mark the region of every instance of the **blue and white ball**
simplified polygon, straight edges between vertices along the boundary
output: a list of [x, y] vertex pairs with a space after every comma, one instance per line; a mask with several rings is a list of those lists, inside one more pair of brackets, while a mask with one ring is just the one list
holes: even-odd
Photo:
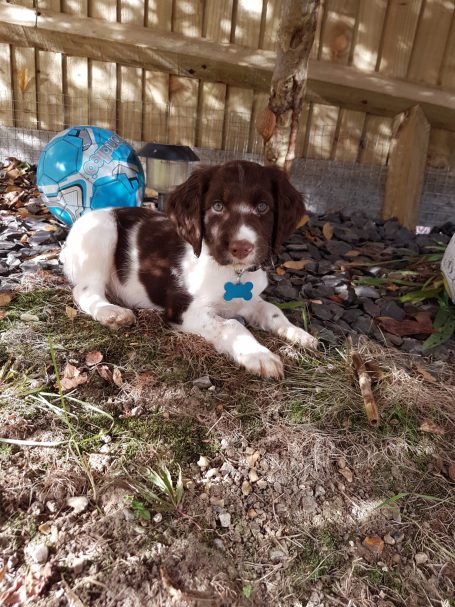
[[144, 173], [140, 160], [130, 145], [112, 131], [92, 126], [75, 126], [58, 134], [47, 144], [40, 157], [37, 168], [37, 186], [50, 212], [69, 226], [81, 215], [88, 211], [108, 207], [140, 206], [143, 200], [145, 184]]

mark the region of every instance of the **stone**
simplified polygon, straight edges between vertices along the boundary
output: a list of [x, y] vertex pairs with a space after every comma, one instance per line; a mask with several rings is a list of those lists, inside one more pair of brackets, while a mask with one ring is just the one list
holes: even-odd
[[353, 288], [349, 285], [343, 284], [335, 288], [335, 293], [348, 305], [352, 305], [357, 301], [357, 297]]
[[287, 555], [282, 551], [278, 549], [272, 549], [269, 554], [269, 557], [271, 561], [276, 563], [281, 561], [287, 558]]
[[368, 317], [362, 314], [360, 314], [352, 324], [353, 329], [358, 332], [364, 334], [369, 335], [373, 329], [372, 320]]
[[211, 387], [213, 385], [211, 380], [209, 376], [207, 375], [206, 375], [193, 380], [193, 386], [195, 386], [200, 389], [207, 389]]
[[279, 297], [286, 300], [295, 300], [299, 299], [299, 292], [297, 288], [293, 287], [289, 280], [285, 281], [287, 282], [283, 281], [277, 286], [275, 290], [275, 294]]
[[380, 309], [378, 305], [374, 303], [369, 299], [364, 299], [361, 301], [363, 310], [370, 316], [373, 318], [378, 317], [380, 314]]
[[27, 553], [31, 560], [35, 563], [39, 564], [43, 564], [47, 562], [49, 554], [49, 551], [47, 545], [43, 543], [39, 543], [37, 544], [31, 544], [27, 546]]
[[389, 534], [385, 534], [383, 538], [385, 543], [389, 545], [394, 545], [396, 542], [394, 538]]
[[242, 484], [241, 489], [243, 496], [249, 496], [252, 491], [252, 489], [251, 485], [248, 481], [244, 481]]
[[332, 318], [332, 314], [331, 310], [327, 306], [323, 304], [319, 304], [311, 303], [311, 310], [313, 315], [322, 320], [329, 320]]
[[380, 299], [375, 302], [379, 305], [380, 309], [381, 316], [387, 316], [399, 321], [403, 320], [406, 316], [405, 312], [402, 307], [397, 304], [395, 300], [389, 299]]
[[66, 500], [67, 505], [73, 509], [73, 514], [79, 514], [85, 511], [88, 506], [89, 502], [88, 498], [85, 496], [76, 496], [70, 497]]
[[416, 563], [416, 565], [421, 565], [427, 562], [429, 557], [428, 556], [426, 553], [420, 552], [415, 554], [414, 559]]
[[225, 528], [229, 528], [231, 525], [231, 516], [228, 512], [223, 512], [218, 515], [219, 520], [222, 527]]
[[342, 241], [330, 240], [325, 243], [325, 246], [331, 255], [338, 257], [341, 257], [353, 248], [348, 244]]
[[197, 461], [197, 465], [202, 468], [208, 468], [209, 464], [210, 464], [209, 459], [205, 456], [200, 456], [199, 460]]
[[360, 298], [379, 299], [380, 295], [379, 291], [373, 287], [369, 286], [361, 285], [357, 285], [354, 287], [354, 291], [357, 297]]

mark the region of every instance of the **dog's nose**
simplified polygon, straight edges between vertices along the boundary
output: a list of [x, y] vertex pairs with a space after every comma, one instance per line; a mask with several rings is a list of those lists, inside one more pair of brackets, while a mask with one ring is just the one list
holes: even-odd
[[246, 240], [235, 240], [230, 243], [229, 248], [230, 253], [235, 257], [239, 259], [243, 259], [249, 255], [254, 249], [254, 244]]

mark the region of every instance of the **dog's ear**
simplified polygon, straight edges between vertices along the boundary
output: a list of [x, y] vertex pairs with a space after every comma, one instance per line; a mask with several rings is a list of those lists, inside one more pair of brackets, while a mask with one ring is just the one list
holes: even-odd
[[180, 237], [187, 241], [193, 248], [195, 255], [199, 256], [202, 248], [204, 213], [204, 207], [203, 202], [205, 194], [209, 186], [210, 180], [218, 167], [201, 167], [194, 171], [188, 179], [167, 196], [165, 212], [174, 224]]
[[276, 167], [266, 167], [271, 172], [274, 201], [274, 223], [272, 241], [272, 252], [277, 255], [282, 244], [294, 231], [305, 212], [305, 208], [302, 195], [292, 186], [285, 172]]

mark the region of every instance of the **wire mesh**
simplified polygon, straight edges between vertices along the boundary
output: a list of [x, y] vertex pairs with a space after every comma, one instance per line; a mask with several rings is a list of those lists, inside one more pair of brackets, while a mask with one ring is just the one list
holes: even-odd
[[[113, 98], [102, 98], [89, 95], [76, 96], [35, 94], [23, 92], [13, 100], [11, 92], [0, 97], [0, 160], [10, 156], [36, 164], [45, 145], [56, 133], [72, 125], [91, 124], [116, 131], [138, 149], [147, 141], [193, 146], [204, 164], [217, 164], [233, 159], [244, 159], [263, 162], [263, 142], [255, 128], [251, 113], [230, 111], [196, 106], [180, 107], [162, 103], [138, 101], [124, 101]], [[383, 200], [387, 167], [382, 164], [388, 155], [389, 137], [369, 136], [359, 141], [348, 136], [344, 140], [335, 135], [333, 127], [315, 124], [307, 134], [302, 127], [299, 137], [298, 151], [304, 156], [293, 162], [292, 179], [295, 186], [305, 194], [309, 210], [316, 212], [343, 210], [347, 212], [362, 210], [372, 217], [379, 217]], [[419, 224], [429, 226], [438, 225], [455, 218], [455, 173], [453, 169], [430, 169], [426, 171]], [[340, 150], [348, 160], [338, 160]]]

